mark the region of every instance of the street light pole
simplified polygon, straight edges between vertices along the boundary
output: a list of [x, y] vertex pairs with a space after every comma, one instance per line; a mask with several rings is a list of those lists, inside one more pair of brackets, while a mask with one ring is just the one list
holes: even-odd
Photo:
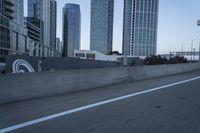
[[200, 43], [199, 45], [199, 64], [200, 62]]
[[184, 42], [182, 45], [182, 49], [181, 47], [182, 51], [182, 55], [184, 58], [184, 52], [183, 54], [184, 48], [183, 49], [184, 45], [186, 45]]
[[191, 64], [193, 59], [193, 53], [192, 55], [193, 51], [193, 44], [196, 39], [193, 39], [191, 42]]

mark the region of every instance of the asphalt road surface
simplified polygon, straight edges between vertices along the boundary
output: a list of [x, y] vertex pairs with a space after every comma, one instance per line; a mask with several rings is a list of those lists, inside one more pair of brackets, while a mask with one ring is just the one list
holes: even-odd
[[6, 132], [21, 133], [200, 133], [200, 71], [181, 74], [128, 83], [121, 83], [116, 85], [112, 85], [95, 89], [63, 95], [38, 99], [34, 99], [20, 102], [0, 105], [0, 133]]

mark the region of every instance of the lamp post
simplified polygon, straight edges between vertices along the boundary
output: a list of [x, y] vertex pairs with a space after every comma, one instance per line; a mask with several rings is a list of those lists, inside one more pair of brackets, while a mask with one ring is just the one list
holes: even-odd
[[194, 51], [193, 57], [194, 55], [194, 60], [196, 63], [195, 58], [196, 54], [195, 53], [196, 49], [194, 47], [193, 51]]
[[169, 55], [169, 59], [171, 59], [172, 53], [170, 48], [168, 51]]
[[191, 42], [191, 63], [193, 59], [193, 44], [196, 39], [193, 39]]
[[[199, 64], [200, 62], [200, 43], [199, 45]], [[200, 20], [197, 20], [197, 26], [200, 26]]]
[[200, 62], [200, 43], [199, 45], [199, 64]]
[[184, 52], [183, 54], [184, 49], [184, 45], [186, 45], [186, 43], [183, 43], [181, 48], [182, 50], [182, 55], [184, 58]]

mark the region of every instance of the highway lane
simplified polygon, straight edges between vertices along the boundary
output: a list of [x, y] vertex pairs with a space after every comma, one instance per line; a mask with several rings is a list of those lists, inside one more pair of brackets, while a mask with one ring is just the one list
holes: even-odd
[[[107, 133], [114, 132], [118, 133], [125, 132], [153, 132], [151, 133], [160, 132], [184, 132], [188, 133], [189, 132], [196, 133], [200, 132], [200, 96], [199, 98], [200, 90], [200, 80], [196, 80], [185, 83], [152, 92], [147, 93], [134, 97], [129, 98], [88, 109], [68, 115], [42, 122], [13, 131], [14, 132], [24, 133], [31, 132], [48, 132], [79, 133], [100, 132], [98, 133], [109, 132]], [[1, 105], [0, 109], [1, 118], [0, 123], [3, 123], [3, 128], [14, 125], [13, 120], [18, 124], [21, 122], [17, 116], [21, 116], [21, 119], [25, 122], [34, 119], [30, 116], [34, 116], [37, 118], [55, 113], [68, 108], [68, 109], [78, 107], [85, 104], [92, 103], [122, 95], [127, 94], [144, 91], [150, 89], [150, 87], [158, 87], [159, 85], [163, 85], [199, 76], [199, 72], [195, 72], [184, 74], [171, 76], [148, 80], [125, 84], [110, 86], [98, 91], [89, 91], [86, 93], [82, 92], [77, 96], [73, 94], [75, 96], [70, 97], [71, 101], [64, 102], [66, 96], [42, 99], [33, 101], [33, 100], [22, 103], [15, 103], [8, 105]], [[53, 98], [53, 102], [51, 106], [45, 106], [49, 111], [46, 110], [42, 107], [46, 104], [51, 104]], [[30, 104], [28, 108], [22, 106]], [[40, 105], [40, 107], [35, 108], [33, 107]], [[56, 106], [60, 109], [55, 110]], [[19, 107], [21, 107], [21, 114], [19, 108]], [[91, 98], [88, 96], [95, 96]], [[90, 100], [82, 100], [84, 99], [88, 99]], [[55, 103], [56, 99], [58, 103]], [[7, 109], [13, 109], [12, 111]], [[79, 98], [76, 100], [72, 99]], [[127, 89], [122, 87], [127, 87]], [[31, 111], [32, 109], [36, 111]], [[4, 112], [8, 111], [8, 113]]]

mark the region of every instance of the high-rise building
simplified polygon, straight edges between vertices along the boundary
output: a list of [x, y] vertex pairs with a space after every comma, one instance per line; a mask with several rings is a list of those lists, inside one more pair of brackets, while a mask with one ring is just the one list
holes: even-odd
[[66, 4], [64, 8], [63, 9], [63, 53], [62, 53], [64, 57], [73, 57], [74, 53], [74, 49], [80, 50], [80, 40], [81, 32], [80, 34], [81, 28], [81, 19], [80, 6], [76, 4]]
[[57, 4], [55, 0], [28, 0], [28, 15], [29, 19], [31, 17], [39, 19], [42, 22], [40, 27], [42, 32], [42, 39], [44, 47], [44, 56], [52, 56], [51, 48], [55, 50], [56, 46], [56, 16]]
[[57, 18], [57, 2], [55, 0], [51, 0], [50, 3], [50, 28], [51, 26], [50, 31], [50, 47], [54, 49], [55, 51], [56, 49], [56, 30], [57, 22], [56, 24], [57, 20], [56, 22]]
[[62, 53], [62, 43], [59, 37], [58, 39], [57, 37], [56, 42], [56, 50], [60, 53]]
[[[1, 19], [0, 24], [0, 62], [5, 62], [5, 59], [8, 54], [9, 56], [10, 44], [10, 34], [9, 25], [9, 21], [13, 19], [13, 15], [12, 13], [14, 12], [12, 8], [15, 5], [9, 0], [0, 0], [0, 21]], [[7, 11], [6, 9], [7, 7]]]
[[149, 56], [154, 55], [156, 54], [157, 46], [157, 36], [158, 18], [159, 4], [159, 0], [124, 0], [124, 10], [123, 31], [123, 48], [122, 50], [124, 55], [137, 56]]
[[110, 54], [112, 51], [113, 33], [113, 23], [114, 5], [114, 0], [91, 0], [91, 23], [90, 42], [90, 49], [93, 50], [106, 54]]
[[0, 62], [4, 62], [6, 57], [7, 56], [13, 54], [26, 54], [28, 40], [27, 36], [27, 32], [26, 28], [24, 28], [24, 21], [23, 15], [24, 17], [23, 10], [24, 1], [23, 0], [0, 0], [0, 24]]

